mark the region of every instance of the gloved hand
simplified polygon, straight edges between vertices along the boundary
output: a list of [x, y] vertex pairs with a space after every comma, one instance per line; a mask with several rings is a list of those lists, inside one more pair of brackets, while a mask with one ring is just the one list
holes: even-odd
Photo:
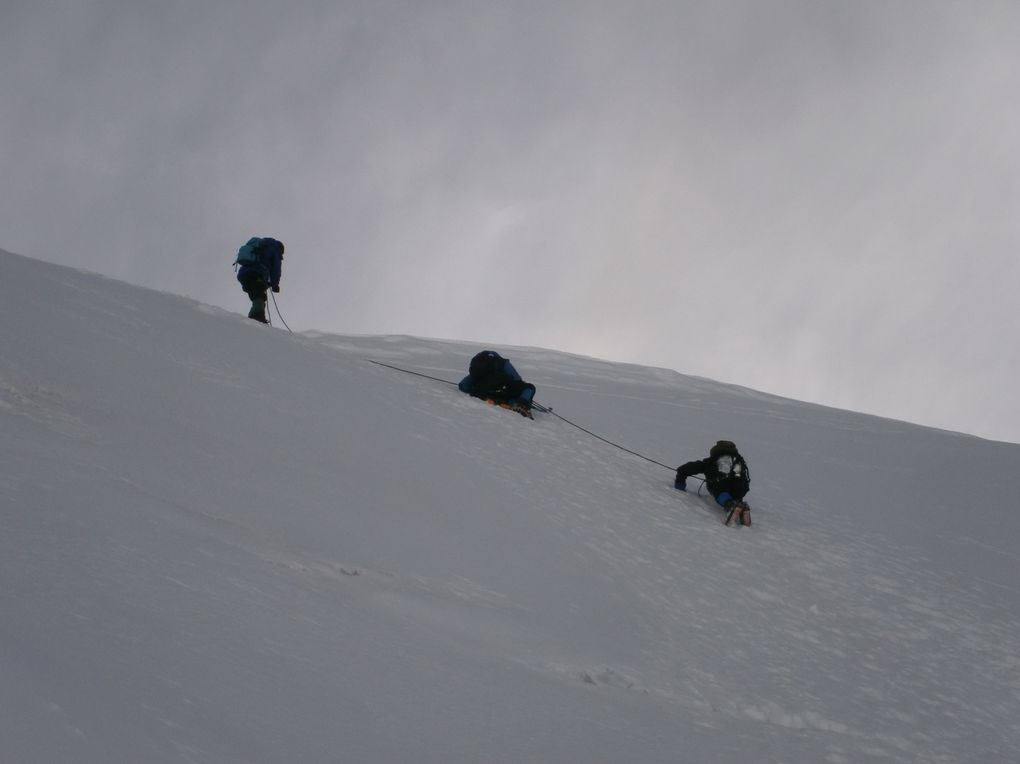
[[675, 482], [674, 487], [679, 490], [686, 491], [686, 481], [678, 478]]
[[280, 292], [280, 288], [278, 285], [276, 286], [271, 287], [271, 288], [274, 293], [278, 293]]

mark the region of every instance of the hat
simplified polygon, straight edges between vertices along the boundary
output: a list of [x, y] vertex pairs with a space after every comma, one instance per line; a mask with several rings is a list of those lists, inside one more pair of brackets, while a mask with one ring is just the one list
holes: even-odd
[[736, 455], [738, 453], [736, 445], [732, 441], [724, 440], [719, 440], [710, 450], [710, 456], [714, 458], [724, 454]]

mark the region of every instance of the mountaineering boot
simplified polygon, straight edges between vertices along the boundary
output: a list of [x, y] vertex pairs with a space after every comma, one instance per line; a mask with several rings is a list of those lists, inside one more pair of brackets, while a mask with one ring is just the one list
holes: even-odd
[[485, 399], [488, 404], [516, 412], [529, 419], [534, 419], [531, 409], [530, 403], [518, 400], [514, 401], [499, 400], [492, 398]]
[[252, 300], [252, 307], [248, 315], [248, 318], [264, 323], [268, 323], [266, 316], [266, 312], [267, 302], [265, 298], [256, 298]]
[[739, 521], [742, 526], [747, 527], [751, 527], [751, 511], [749, 506], [741, 502], [739, 506]]
[[510, 404], [510, 409], [530, 419], [534, 419], [531, 409], [531, 405], [529, 401], [515, 401]]

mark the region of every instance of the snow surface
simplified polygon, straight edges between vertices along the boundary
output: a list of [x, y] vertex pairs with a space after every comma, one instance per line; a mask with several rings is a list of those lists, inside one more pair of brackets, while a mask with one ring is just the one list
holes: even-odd
[[557, 414], [668, 465], [700, 457], [717, 438], [736, 439], [751, 466], [755, 526], [729, 529], [705, 497], [672, 489], [672, 472], [602, 443], [552, 415], [531, 421], [459, 394], [452, 386], [373, 365], [370, 358], [456, 381], [478, 347], [448, 340], [292, 334], [248, 321], [239, 291], [238, 315], [82, 272], [0, 252], [0, 521], [0, 762], [436, 762], [1020, 762], [1020, 525], [1012, 485], [1020, 471], [1020, 447], [797, 402], [675, 373], [531, 348], [502, 348]]

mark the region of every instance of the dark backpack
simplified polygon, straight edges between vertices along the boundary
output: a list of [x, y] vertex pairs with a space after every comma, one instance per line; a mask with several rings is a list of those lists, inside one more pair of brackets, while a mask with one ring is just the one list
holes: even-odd
[[706, 475], [707, 481], [711, 486], [720, 489], [733, 490], [741, 488], [745, 491], [749, 488], [750, 478], [748, 466], [732, 441], [720, 440], [710, 450], [710, 458], [712, 465], [712, 470]]
[[469, 375], [476, 380], [482, 380], [487, 379], [497, 374], [502, 374], [504, 365], [507, 361], [494, 351], [482, 351], [474, 356], [471, 361], [469, 367]]
[[746, 463], [741, 456], [728, 454], [718, 456], [715, 460], [715, 469], [721, 478], [730, 478], [745, 483], [749, 483], [749, 472]]

